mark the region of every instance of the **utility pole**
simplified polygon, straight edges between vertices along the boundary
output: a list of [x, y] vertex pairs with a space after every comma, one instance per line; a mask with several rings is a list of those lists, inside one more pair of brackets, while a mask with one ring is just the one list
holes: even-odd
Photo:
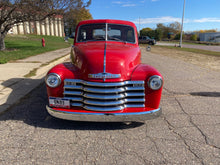
[[179, 47], [182, 48], [182, 43], [183, 29], [184, 16], [185, 8], [185, 0], [184, 1], [183, 10], [182, 19], [181, 32], [180, 38], [180, 42]]

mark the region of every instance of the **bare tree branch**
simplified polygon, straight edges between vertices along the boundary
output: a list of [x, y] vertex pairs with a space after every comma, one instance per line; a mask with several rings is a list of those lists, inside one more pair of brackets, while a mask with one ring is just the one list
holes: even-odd
[[17, 24], [22, 23], [28, 21], [42, 21], [46, 19], [47, 18], [54, 18], [55, 15], [62, 15], [66, 12], [71, 10], [78, 9], [86, 7], [91, 4], [91, 0], [0, 0], [0, 50], [5, 49], [1, 47], [1, 45], [2, 41], [8, 32], [14, 24]]

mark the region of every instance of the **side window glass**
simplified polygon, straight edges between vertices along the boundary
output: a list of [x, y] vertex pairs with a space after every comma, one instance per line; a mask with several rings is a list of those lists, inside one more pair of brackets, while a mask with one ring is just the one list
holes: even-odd
[[134, 31], [132, 30], [128, 30], [127, 35], [127, 41], [130, 42], [135, 42], [134, 35]]

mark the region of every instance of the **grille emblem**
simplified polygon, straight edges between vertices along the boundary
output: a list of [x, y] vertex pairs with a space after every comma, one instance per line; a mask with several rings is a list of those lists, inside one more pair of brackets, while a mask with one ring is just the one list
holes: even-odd
[[116, 78], [120, 78], [121, 76], [121, 74], [117, 74], [105, 73], [99, 73], [97, 74], [88, 74], [88, 78], [104, 79], [111, 79], [112, 77], [112, 79]]

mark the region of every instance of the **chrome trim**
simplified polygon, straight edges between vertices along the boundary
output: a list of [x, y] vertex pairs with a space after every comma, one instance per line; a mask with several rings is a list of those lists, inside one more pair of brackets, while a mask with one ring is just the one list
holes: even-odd
[[104, 100], [103, 99], [105, 100], [110, 99], [122, 99], [126, 96], [124, 94], [112, 95], [106, 95], [92, 94], [88, 93], [90, 94], [84, 94], [84, 97], [89, 98], [100, 99]]
[[64, 99], [68, 99], [68, 100], [82, 102], [83, 100], [83, 98], [81, 97], [64, 97]]
[[101, 93], [114, 93], [125, 92], [126, 90], [126, 89], [122, 87], [122, 88], [111, 89], [107, 89], [103, 90], [104, 89], [90, 88], [84, 88], [84, 91], [90, 92]]
[[[106, 43], [105, 41], [104, 53], [104, 57], [103, 68], [103, 73], [106, 73], [106, 53], [107, 45], [107, 41], [108, 37], [107, 39], [108, 35], [107, 33], [108, 31], [108, 25], [106, 22], [105, 36], [106, 34], [105, 39]], [[107, 78], [103, 78], [104, 83], [105, 81], [105, 79]]]
[[96, 86], [100, 87], [98, 86], [107, 87], [122, 86], [134, 84], [140, 84], [144, 85], [144, 81], [127, 81], [121, 82], [111, 83], [107, 83], [91, 82], [78, 79], [65, 79], [64, 82], [66, 87], [67, 84], [65, 83], [69, 82], [76, 83], [80, 83], [84, 85], [91, 86]]
[[142, 87], [126, 87], [124, 88], [128, 91], [144, 90], [146, 88]]
[[92, 74], [88, 74], [88, 78], [103, 79], [111, 79], [120, 78], [121, 76], [121, 74], [113, 74], [104, 72], [102, 73]]
[[64, 93], [62, 94], [67, 95], [79, 95], [79, 96], [83, 95], [83, 92], [77, 91], [64, 91]]
[[116, 105], [114, 106], [120, 105], [126, 103], [126, 101], [125, 100], [111, 101], [104, 102], [98, 101], [84, 100], [84, 103], [87, 104], [91, 105], [106, 106], [113, 106]]
[[95, 111], [103, 111], [101, 112], [106, 111], [119, 111], [124, 109], [126, 107], [122, 106], [118, 105], [120, 106], [110, 107], [105, 106], [107, 107], [99, 107], [92, 105], [87, 105], [82, 108], [85, 108], [86, 110]]
[[145, 107], [145, 94], [144, 81], [128, 81], [111, 83], [95, 82], [88, 82], [83, 80], [75, 79], [65, 79], [64, 82], [64, 90], [63, 94], [65, 99], [69, 99], [71, 106], [78, 106], [88, 110], [95, 111], [113, 111], [122, 110], [127, 107], [139, 108], [140, 107]]
[[145, 96], [145, 93], [140, 93], [142, 92], [138, 93], [128, 93], [124, 94], [128, 97], [137, 96]]
[[128, 121], [135, 122], [143, 122], [143, 121], [156, 118], [160, 116], [162, 112], [162, 109], [160, 108], [154, 110], [141, 112], [131, 113], [86, 113], [76, 112], [62, 111], [58, 111], [54, 109], [47, 106], [46, 107], [46, 108], [49, 114], [57, 118], [69, 120], [79, 121], [83, 121], [102, 122], [123, 122]]
[[77, 89], [83, 89], [83, 86], [79, 85], [74, 85], [76, 86], [70, 85], [66, 85], [63, 87], [68, 89], [69, 88], [74, 89], [72, 88]]
[[[59, 75], [56, 73], [49, 73], [45, 78], [45, 82], [50, 88], [54, 88], [58, 87], [61, 83], [61, 79], [60, 75]], [[47, 81], [47, 80], [50, 75], [54, 75], [57, 76], [58, 80], [58, 84], [55, 86], [54, 87], [48, 84]]]
[[[154, 75], [150, 77], [147, 83], [149, 88], [153, 90], [159, 90], [163, 85], [163, 81], [162, 77], [161, 77], [157, 75]], [[161, 84], [160, 88], [156, 89], [152, 89], [150, 85], [150, 81], [151, 82], [153, 78], [159, 78], [161, 82]]]
[[115, 106], [111, 107], [110, 105], [110, 107], [104, 106], [106, 107], [102, 106], [98, 107], [94, 105], [85, 105], [82, 103], [71, 103], [71, 106], [76, 106], [81, 107], [87, 110], [96, 111], [103, 111], [101, 112], [108, 111], [115, 111], [122, 110], [126, 108], [143, 108], [146, 106], [143, 104], [126, 104], [122, 106], [122, 105]]

